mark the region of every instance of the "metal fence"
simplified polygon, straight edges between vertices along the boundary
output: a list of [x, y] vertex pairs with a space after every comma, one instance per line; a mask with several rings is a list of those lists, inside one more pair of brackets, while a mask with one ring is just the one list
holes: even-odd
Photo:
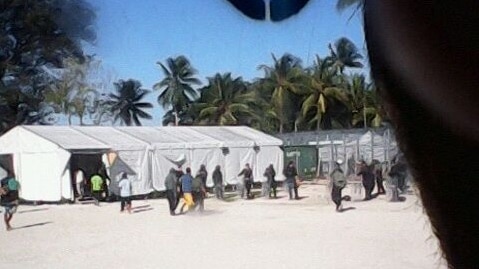
[[[277, 137], [283, 140], [285, 152], [285, 160], [291, 160], [293, 149], [300, 154], [305, 150], [296, 150], [299, 148], [314, 148], [316, 152], [316, 157], [295, 156], [297, 162], [298, 168], [302, 168], [306, 166], [301, 163], [312, 159], [317, 161], [315, 169], [309, 167], [309, 170], [315, 170], [315, 175], [320, 177], [326, 175], [333, 169], [335, 161], [339, 159], [345, 160], [342, 167], [347, 175], [354, 173], [356, 162], [363, 160], [370, 164], [374, 159], [389, 167], [392, 160], [398, 153], [398, 147], [393, 132], [388, 128], [382, 128], [380, 129], [366, 129], [332, 130], [326, 131], [290, 133], [277, 135]], [[300, 173], [305, 172], [300, 169], [298, 169]], [[310, 150], [308, 154], [313, 154]]]

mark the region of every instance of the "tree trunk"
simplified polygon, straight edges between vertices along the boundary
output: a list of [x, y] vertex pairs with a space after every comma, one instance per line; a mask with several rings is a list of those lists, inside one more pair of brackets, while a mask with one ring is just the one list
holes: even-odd
[[72, 117], [71, 113], [68, 113], [68, 117], [67, 115], [68, 121], [68, 125], [71, 125], [72, 124], [71, 119], [71, 115]]
[[175, 120], [175, 126], [179, 126], [179, 122], [178, 113], [175, 109], [173, 113], [174, 114]]

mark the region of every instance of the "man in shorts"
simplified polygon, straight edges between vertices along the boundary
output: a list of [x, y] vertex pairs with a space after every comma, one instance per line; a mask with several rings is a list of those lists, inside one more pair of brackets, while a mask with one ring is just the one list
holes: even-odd
[[4, 220], [7, 232], [12, 229], [10, 222], [13, 216], [17, 209], [18, 205], [19, 194], [18, 189], [19, 191], [19, 185], [13, 174], [14, 173], [9, 172], [7, 177], [1, 180], [0, 195], [1, 198], [0, 203], [4, 208], [5, 212], [4, 213]]

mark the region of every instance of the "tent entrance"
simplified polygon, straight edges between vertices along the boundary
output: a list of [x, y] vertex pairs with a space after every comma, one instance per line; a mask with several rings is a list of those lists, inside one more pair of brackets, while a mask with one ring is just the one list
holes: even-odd
[[13, 155], [11, 154], [0, 154], [0, 180], [8, 176], [8, 171], [14, 172], [13, 161]]
[[76, 184], [76, 175], [77, 171], [82, 170], [85, 177], [85, 181], [83, 185], [83, 191], [86, 196], [91, 196], [91, 188], [90, 179], [93, 175], [98, 173], [104, 178], [106, 178], [106, 171], [104, 165], [102, 161], [102, 153], [72, 153], [69, 164], [71, 173], [71, 179], [72, 187], [74, 191], [75, 197], [79, 196], [78, 190]]

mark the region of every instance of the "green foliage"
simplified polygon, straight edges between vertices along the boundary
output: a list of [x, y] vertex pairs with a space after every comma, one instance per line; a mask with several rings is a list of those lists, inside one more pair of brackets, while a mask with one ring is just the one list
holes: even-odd
[[273, 110], [279, 122], [279, 132], [282, 133], [285, 128], [290, 130], [292, 126], [289, 126], [296, 116], [298, 110], [295, 104], [297, 104], [297, 97], [304, 92], [304, 71], [301, 65], [301, 60], [298, 58], [290, 54], [284, 54], [281, 58], [277, 59], [274, 54], [272, 57], [274, 62], [272, 66], [264, 65], [257, 67], [265, 72], [265, 76], [262, 81], [265, 88], [271, 92], [270, 98]]
[[5, 131], [19, 124], [29, 124], [33, 123], [50, 124], [55, 121], [51, 116], [53, 112], [52, 108], [44, 103], [44, 92], [46, 87], [59, 80], [48, 72], [52, 69], [63, 68], [64, 59], [70, 57], [82, 61], [84, 58], [80, 42], [94, 42], [96, 37], [92, 26], [96, 16], [85, 0], [1, 0], [0, 6], [0, 75], [0, 133]]
[[120, 120], [121, 124], [129, 126], [133, 125], [141, 126], [140, 119], [152, 119], [151, 115], [143, 110], [154, 106], [150, 103], [146, 102], [142, 102], [142, 100], [150, 91], [141, 88], [141, 84], [138, 80], [129, 79], [128, 81], [120, 80], [114, 84], [116, 89], [116, 93], [111, 93], [109, 97], [112, 99], [108, 102], [111, 106], [111, 108], [115, 115], [114, 118], [114, 122]]
[[196, 71], [185, 56], [179, 56], [175, 58], [168, 58], [166, 61], [166, 65], [160, 62], [157, 63], [161, 68], [163, 72], [164, 78], [153, 86], [154, 90], [160, 91], [158, 98], [158, 102], [164, 109], [168, 108], [172, 110], [171, 114], [175, 114], [178, 117], [188, 109], [190, 103], [198, 98], [198, 92], [192, 87], [201, 84], [200, 80], [196, 77]]
[[[329, 54], [322, 57], [317, 56], [313, 66], [303, 67], [299, 58], [287, 53], [278, 58], [272, 54], [272, 63], [260, 65], [257, 69], [265, 72], [263, 76], [251, 82], [245, 81], [240, 77], [234, 77], [229, 73], [217, 73], [207, 79], [206, 86], [198, 89], [202, 82], [197, 78], [197, 72], [185, 55], [157, 63], [162, 72], [162, 79], [152, 87], [158, 94], [158, 103], [166, 112], [163, 118], [163, 124], [192, 125], [247, 125], [268, 133], [342, 128], [380, 126], [386, 118], [378, 99], [375, 86], [367, 81], [364, 75], [354, 72], [363, 68], [362, 57], [355, 45], [348, 39], [344, 37], [329, 45]], [[98, 125], [109, 121], [129, 125], [141, 125], [141, 119], [153, 119], [145, 110], [154, 107], [151, 103], [143, 101], [149, 91], [142, 88], [140, 82], [134, 79], [122, 80], [113, 83], [114, 89], [112, 93], [101, 92], [103, 87], [89, 81], [90, 74], [100, 70], [99, 63], [91, 56], [84, 56], [81, 47], [82, 41], [94, 42], [95, 36], [92, 26], [95, 16], [90, 7], [84, 0], [0, 0], [0, 92], [0, 133], [18, 124], [51, 124], [57, 122], [55, 115], [62, 114], [66, 116], [70, 125], [72, 117], [77, 117], [82, 125], [87, 115], [93, 124]], [[338, 9], [362, 5], [363, 1], [338, 1]]]
[[247, 86], [241, 77], [233, 78], [230, 73], [220, 74], [218, 73], [213, 77], [208, 78], [208, 85], [201, 89], [201, 97], [194, 105], [200, 110], [197, 121], [199, 124], [214, 125], [237, 125], [246, 124], [248, 120], [256, 120], [259, 118], [254, 109], [257, 98], [255, 92], [248, 90]]

